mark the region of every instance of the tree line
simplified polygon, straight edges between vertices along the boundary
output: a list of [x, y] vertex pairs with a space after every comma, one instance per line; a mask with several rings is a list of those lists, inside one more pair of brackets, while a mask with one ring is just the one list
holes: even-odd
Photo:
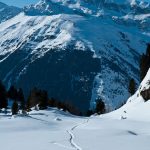
[[[141, 82], [143, 80], [147, 73], [150, 67], [150, 42], [148, 45], [147, 43], [146, 53], [143, 53], [140, 59], [140, 65], [139, 63], [140, 72], [140, 76]], [[130, 79], [128, 89], [129, 92], [132, 96], [136, 91], [136, 83], [134, 79], [132, 79], [134, 78]]]
[[0, 82], [0, 110], [5, 109], [5, 112], [7, 112], [8, 106], [8, 102], [11, 101], [13, 102], [11, 106], [11, 109], [12, 115], [17, 115], [19, 111], [19, 113], [26, 114], [30, 111], [31, 111], [31, 108], [33, 108], [37, 110], [43, 110], [48, 108], [49, 107], [55, 107], [62, 110], [66, 112], [67, 111], [71, 113], [72, 114], [80, 116], [89, 116], [95, 113], [96, 113], [100, 114], [105, 113], [105, 105], [103, 101], [101, 99], [97, 100], [95, 111], [89, 110], [86, 112], [82, 112], [68, 101], [61, 101], [55, 98], [49, 98], [48, 93], [46, 90], [42, 90], [37, 88], [33, 88], [30, 92], [26, 100], [22, 88], [17, 89], [16, 87], [12, 85], [7, 91], [1, 80]]
[[[33, 88], [30, 92], [26, 100], [22, 89], [20, 88], [18, 89], [14, 86], [12, 85], [7, 91], [2, 81], [0, 81], [0, 111], [3, 109], [5, 109], [5, 113], [8, 108], [8, 100], [14, 101], [13, 102], [13, 104], [11, 106], [12, 115], [14, 115], [18, 114], [19, 110], [23, 113], [21, 114], [25, 114], [30, 111], [31, 111], [31, 108], [35, 107], [35, 109], [39, 109], [41, 110], [46, 109], [49, 107], [57, 107], [58, 109], [62, 109], [63, 111], [67, 111], [71, 113], [72, 114], [82, 116], [82, 115], [87, 116], [89, 116], [95, 113], [100, 114], [106, 113], [105, 104], [101, 98], [100, 100], [100, 98], [96, 100], [96, 106], [95, 110], [88, 110], [85, 112], [84, 113], [82, 112], [68, 101], [62, 101], [55, 98], [49, 98], [48, 94], [46, 90], [42, 90], [37, 88]], [[146, 76], [147, 72], [150, 67], [150, 44], [148, 44], [147, 47], [145, 55], [144, 53], [143, 53], [140, 60], [140, 77], [142, 81], [145, 76]], [[136, 89], [136, 83], [134, 79], [131, 79], [129, 83], [128, 90], [131, 95], [132, 95], [135, 93]]]

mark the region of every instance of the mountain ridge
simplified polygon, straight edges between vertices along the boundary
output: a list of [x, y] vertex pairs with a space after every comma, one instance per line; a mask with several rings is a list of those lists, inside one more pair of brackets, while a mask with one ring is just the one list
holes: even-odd
[[[123, 104], [128, 97], [127, 83], [130, 78], [134, 78], [138, 84], [139, 80], [138, 74], [139, 70], [139, 63], [140, 55], [146, 50], [146, 44], [150, 41], [149, 14], [148, 15], [149, 9], [141, 8], [147, 12], [143, 13], [136, 9], [136, 13], [132, 10], [125, 9], [127, 13], [124, 12], [124, 8], [119, 11], [114, 6], [110, 9], [107, 4], [103, 9], [97, 11], [94, 5], [83, 3], [77, 5], [72, 2], [66, 5], [62, 6], [62, 2], [58, 1], [55, 3], [50, 1], [51, 7], [44, 5], [41, 6], [41, 2], [35, 5], [31, 5], [25, 8], [23, 12], [12, 18], [0, 24], [0, 73], [0, 77], [8, 87], [13, 84], [24, 89], [26, 94], [35, 86], [48, 90], [50, 96], [60, 99], [70, 101], [81, 109], [86, 109], [95, 107], [95, 102], [98, 98], [104, 100], [108, 111], [114, 110]], [[45, 14], [45, 8], [48, 8], [48, 12], [52, 9], [52, 13]]]
[[0, 15], [1, 13], [0, 18], [0, 23], [5, 21], [15, 16], [21, 12], [23, 10], [19, 8], [14, 6], [9, 6], [1, 2], [0, 3]]

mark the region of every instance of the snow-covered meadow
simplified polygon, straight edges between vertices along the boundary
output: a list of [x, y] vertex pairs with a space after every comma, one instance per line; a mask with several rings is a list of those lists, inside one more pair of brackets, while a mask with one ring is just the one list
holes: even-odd
[[110, 113], [98, 116], [99, 115], [94, 115], [90, 117], [82, 117], [74, 116], [66, 112], [64, 112], [55, 108], [49, 108], [46, 110], [42, 110], [38, 111], [33, 109], [28, 115], [24, 116], [21, 115], [13, 116], [10, 113], [6, 114], [0, 113], [0, 145], [3, 150], [43, 150], [80, 150], [98, 150], [102, 149], [109, 150], [149, 150], [150, 145], [149, 141], [150, 137], [150, 101], [144, 102], [144, 100], [139, 93], [145, 89], [149, 89], [150, 69], [145, 78], [134, 95], [128, 99], [127, 103], [121, 108]]
[[[112, 113], [100, 116], [92, 116], [88, 118], [84, 117], [77, 117], [63, 112], [59, 110], [50, 108], [46, 111], [32, 111], [27, 117], [19, 116], [13, 117], [8, 115], [0, 116], [0, 138], [1, 148], [5, 150], [35, 150], [66, 150], [70, 149], [79, 150], [97, 150], [101, 149], [110, 150], [110, 149], [115, 150], [149, 150], [150, 142], [149, 144], [150, 132], [150, 110], [147, 109], [148, 105], [150, 108], [150, 102], [146, 102], [140, 114], [139, 109], [133, 108], [132, 111], [126, 112], [127, 114], [126, 119], [122, 119], [125, 109], [122, 109]], [[142, 118], [147, 114], [144, 121]], [[133, 115], [137, 115], [138, 116], [134, 119]], [[148, 111], [149, 113], [149, 118], [148, 115]]]
[[143, 98], [139, 95], [141, 90], [149, 88], [148, 84], [150, 76], [150, 69], [146, 76], [136, 93], [131, 97], [129, 99], [125, 105], [119, 109], [113, 112], [106, 114], [98, 116], [94, 115], [90, 117], [82, 117], [74, 116], [66, 112], [64, 112], [55, 108], [50, 108], [46, 110], [42, 110], [38, 111], [33, 110], [26, 116], [12, 116], [8, 114], [0, 114], [0, 145], [3, 150], [51, 150], [70, 150], [68, 149], [77, 150], [98, 150], [102, 149], [109, 150], [150, 150], [150, 145], [149, 141], [150, 137], [150, 101], [144, 102]]

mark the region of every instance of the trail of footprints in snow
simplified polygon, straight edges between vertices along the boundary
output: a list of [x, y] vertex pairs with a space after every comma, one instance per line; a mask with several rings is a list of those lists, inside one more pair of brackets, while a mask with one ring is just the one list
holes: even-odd
[[70, 140], [69, 140], [72, 147], [77, 150], [82, 150], [82, 148], [77, 145], [74, 141], [75, 136], [74, 135], [71, 131], [73, 131], [78, 127], [89, 122], [89, 119], [88, 119], [82, 123], [75, 126], [70, 129], [72, 130], [67, 130], [67, 132], [68, 132], [70, 136]]
[[69, 147], [59, 143], [55, 142], [50, 142], [61, 147], [69, 149], [81, 150], [83, 149], [74, 142], [75, 137], [73, 133], [72, 132], [78, 127], [89, 122], [89, 119], [88, 119], [82, 123], [79, 124], [72, 127], [71, 130], [66, 130], [66, 131], [69, 135], [70, 136], [69, 143], [70, 143], [72, 147]]

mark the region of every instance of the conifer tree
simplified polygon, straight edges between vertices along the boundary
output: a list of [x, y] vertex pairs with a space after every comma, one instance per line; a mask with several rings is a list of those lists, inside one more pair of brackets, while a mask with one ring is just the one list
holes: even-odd
[[99, 98], [96, 102], [96, 113], [101, 114], [105, 113], [106, 109], [105, 111], [105, 103], [100, 99]]
[[30, 92], [30, 93], [27, 100], [26, 106], [28, 111], [31, 110], [29, 109], [35, 106], [39, 103], [39, 95], [38, 97], [39, 93], [39, 90], [37, 88], [33, 88]]
[[23, 111], [25, 111], [25, 100], [23, 92], [24, 91], [20, 88], [19, 87], [18, 94], [18, 101], [20, 101], [20, 109]]
[[14, 101], [12, 107], [12, 115], [14, 115], [18, 114], [19, 109], [17, 101]]
[[5, 87], [1, 81], [0, 82], [0, 109], [4, 108], [7, 109], [8, 104], [7, 97], [7, 93]]
[[140, 61], [140, 77], [142, 81], [146, 75], [148, 70], [150, 67], [150, 44], [147, 45], [146, 54], [142, 54]]
[[39, 101], [39, 108], [42, 109], [47, 109], [48, 103], [48, 93], [45, 91], [40, 91], [40, 93], [39, 98], [40, 96]]
[[46, 91], [37, 89], [38, 88], [33, 88], [35, 89], [31, 90], [30, 94], [27, 101], [27, 109], [30, 110], [30, 108], [36, 106], [38, 103], [39, 105], [39, 109], [46, 109], [48, 105], [48, 95]]
[[131, 95], [133, 95], [135, 93], [136, 89], [136, 84], [134, 79], [131, 79], [129, 83], [129, 85], [128, 90]]
[[15, 101], [16, 99], [17, 101], [18, 95], [17, 89], [13, 86], [11, 86], [8, 91], [7, 93], [8, 97], [9, 98]]

